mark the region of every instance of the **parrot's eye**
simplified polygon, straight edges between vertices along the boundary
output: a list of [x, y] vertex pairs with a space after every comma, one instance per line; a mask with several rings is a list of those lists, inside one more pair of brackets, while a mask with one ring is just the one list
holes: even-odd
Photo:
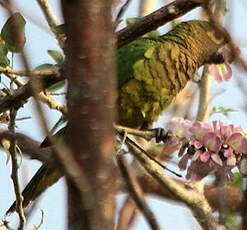
[[211, 30], [207, 32], [207, 34], [211, 40], [217, 44], [221, 44], [224, 43], [224, 39], [225, 40], [222, 34], [223, 33], [217, 30]]

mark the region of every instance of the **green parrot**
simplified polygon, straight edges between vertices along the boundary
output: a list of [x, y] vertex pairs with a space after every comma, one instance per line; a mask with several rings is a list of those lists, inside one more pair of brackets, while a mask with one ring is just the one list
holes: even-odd
[[[152, 123], [156, 121], [161, 112], [171, 103], [174, 98], [184, 87], [189, 80], [192, 79], [199, 67], [205, 64], [212, 63], [218, 64], [223, 62], [223, 58], [217, 51], [225, 45], [225, 41], [220, 35], [210, 24], [209, 22], [197, 20], [191, 21], [183, 22], [174, 27], [171, 31], [161, 36], [151, 37], [146, 36], [132, 42], [118, 50], [116, 55], [118, 92], [118, 96], [116, 104], [118, 112], [118, 118], [117, 123], [124, 126], [143, 129], [149, 128]], [[42, 193], [46, 189], [57, 181], [63, 175], [60, 171], [47, 163], [44, 163], [37, 172], [22, 192], [24, 198], [23, 205], [25, 207]], [[66, 134], [66, 128], [63, 128], [54, 135], [59, 136]], [[40, 146], [45, 147], [51, 144], [47, 138]], [[15, 211], [15, 202], [7, 212], [8, 213]]]

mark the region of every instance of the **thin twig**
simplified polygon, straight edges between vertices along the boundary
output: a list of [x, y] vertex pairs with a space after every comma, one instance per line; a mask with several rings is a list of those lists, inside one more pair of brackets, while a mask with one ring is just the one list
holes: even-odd
[[67, 113], [67, 106], [66, 104], [62, 104], [58, 103], [58, 102], [48, 95], [46, 95], [46, 94], [42, 92], [38, 94], [37, 97], [38, 100], [44, 103], [51, 109], [52, 109], [56, 110], [60, 112], [64, 115], [68, 114]]
[[[153, 157], [146, 151], [140, 146], [135, 142], [127, 136], [126, 137], [126, 143], [129, 144], [133, 145], [134, 146], [140, 151], [138, 152], [141, 152], [147, 156], [147, 157], [158, 165], [165, 170], [166, 170], [171, 173], [179, 177], [183, 177], [181, 175], [171, 170], [157, 160]], [[123, 139], [123, 135], [122, 133], [117, 133], [122, 137]]]
[[58, 41], [61, 48], [65, 47], [64, 46], [64, 41], [56, 29], [56, 28], [59, 24], [59, 23], [51, 6], [48, 1], [49, 0], [37, 0], [38, 3], [43, 13], [50, 28], [50, 29], [53, 33]]
[[124, 159], [122, 155], [117, 157], [117, 162], [122, 175], [127, 186], [127, 191], [128, 189], [129, 193], [135, 202], [137, 206], [146, 219], [149, 225], [152, 230], [159, 230], [160, 228], [153, 213], [150, 209], [145, 201], [144, 195], [142, 191], [140, 186], [134, 177], [134, 176]]
[[58, 20], [57, 20], [52, 8], [49, 3], [48, 0], [37, 0], [38, 3], [43, 12], [48, 23], [51, 28], [53, 28], [59, 24]]
[[36, 226], [34, 226], [32, 230], [39, 230], [42, 225], [44, 221], [44, 212], [45, 211], [41, 210], [41, 216], [40, 223]]
[[44, 70], [37, 70], [31, 71], [19, 70], [15, 70], [10, 67], [4, 67], [0, 66], [0, 72], [1, 72], [8, 75], [12, 74], [13, 75], [23, 76], [27, 77], [44, 76], [55, 75], [59, 75], [59, 73], [60, 67], [56, 66], [54, 66]]
[[15, 230], [13, 228], [9, 226], [9, 221], [5, 220], [2, 220], [2, 222], [0, 226], [0, 227], [4, 227], [8, 230]]
[[[40, 92], [37, 96], [38, 100], [42, 101], [44, 103], [51, 109], [53, 109], [59, 111], [63, 114], [66, 115], [67, 113], [67, 106], [65, 104], [61, 104], [59, 103], [50, 96], [44, 93], [45, 92]], [[25, 85], [24, 81], [23, 81], [15, 76], [12, 75], [14, 74], [5, 73], [5, 75], [19, 87]], [[8, 69], [14, 72], [16, 72], [16, 70], [13, 70], [9, 68]], [[23, 73], [27, 71], [22, 71]]]
[[136, 216], [137, 216], [137, 211], [138, 211], [134, 202], [130, 195], [126, 198], [126, 199], [119, 212], [119, 217], [117, 223], [116, 230], [130, 230], [132, 226]]
[[3, 140], [7, 140], [11, 142], [15, 141], [20, 149], [22, 150], [23, 154], [25, 154], [34, 159], [38, 160], [42, 162], [48, 162], [52, 164], [54, 164], [54, 160], [52, 157], [52, 151], [53, 151], [52, 147], [42, 148], [40, 148], [40, 143], [23, 134], [17, 133], [13, 133], [9, 131], [4, 130], [0, 130], [0, 142], [1, 144]]
[[[10, 142], [9, 154], [10, 152], [12, 163], [12, 170], [11, 177], [14, 185], [14, 189], [16, 197], [16, 210], [18, 214], [19, 218], [19, 225], [18, 230], [23, 230], [26, 221], [25, 217], [22, 203], [23, 201], [23, 196], [22, 196], [19, 184], [18, 174], [18, 170], [19, 166], [18, 167], [18, 162], [16, 154], [16, 141], [14, 140]], [[9, 131], [13, 133], [15, 132], [15, 123], [16, 113], [17, 113], [15, 109], [11, 109], [10, 112], [10, 118], [9, 127]]]
[[115, 21], [116, 23], [119, 19], [120, 21], [120, 19], [123, 15], [127, 9], [129, 4], [131, 1], [132, 0], [126, 0], [126, 1], [122, 6], [119, 11], [116, 17]]
[[[25, 101], [26, 100], [30, 97], [33, 96], [32, 83], [30, 80], [29, 82], [15, 90], [11, 91], [11, 94], [7, 95], [4, 97], [0, 97], [0, 112], [4, 112], [10, 108], [13, 107], [18, 107], [22, 106]], [[64, 76], [59, 73], [55, 74], [47, 75], [43, 76], [39, 76], [35, 77], [35, 80], [41, 82], [40, 87], [36, 93], [38, 93], [52, 85], [62, 80], [64, 80]], [[59, 70], [62, 71], [62, 69]]]

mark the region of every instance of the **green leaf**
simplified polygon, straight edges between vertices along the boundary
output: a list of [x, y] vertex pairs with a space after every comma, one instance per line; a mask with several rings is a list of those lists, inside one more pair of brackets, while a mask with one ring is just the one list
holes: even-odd
[[51, 64], [46, 63], [41, 65], [40, 65], [35, 68], [34, 70], [46, 70], [54, 66], [55, 65]]
[[1, 31], [1, 38], [6, 42], [8, 50], [15, 53], [21, 52], [24, 46], [26, 40], [25, 35], [25, 26], [26, 22], [22, 15], [19, 13], [14, 13], [7, 21], [4, 25]]
[[47, 91], [51, 91], [49, 92], [55, 91], [61, 88], [65, 85], [65, 80], [61, 81], [60, 81], [52, 85], [48, 88], [47, 87]]
[[57, 64], [61, 64], [62, 63], [64, 59], [62, 54], [58, 51], [54, 50], [48, 50], [47, 52]]
[[220, 106], [221, 107], [213, 107], [211, 112], [210, 115], [211, 117], [211, 115], [219, 113], [227, 117], [229, 116], [229, 113], [238, 111], [236, 110], [234, 110], [229, 108], [225, 108]]
[[118, 20], [113, 22], [113, 27], [115, 28], [124, 20], [120, 19]]
[[1, 66], [5, 67], [9, 65], [10, 63], [9, 59], [7, 57], [8, 50], [6, 46], [5, 42], [0, 40], [0, 66]]
[[127, 18], [126, 21], [127, 26], [128, 25], [133, 24], [139, 20], [141, 18], [137, 17], [133, 17], [131, 18]]
[[228, 185], [240, 188], [242, 186], [243, 180], [242, 175], [241, 177], [240, 173], [234, 173], [234, 175], [233, 179], [230, 180], [232, 181], [227, 182], [227, 186]]
[[228, 228], [226, 229], [236, 229], [234, 230], [240, 229], [240, 227], [241, 221], [239, 217], [235, 212], [235, 216], [234, 214], [230, 214], [226, 215], [226, 223]]
[[57, 34], [61, 36], [65, 36], [65, 24], [61, 24], [57, 26], [56, 25], [55, 30], [56, 34]]

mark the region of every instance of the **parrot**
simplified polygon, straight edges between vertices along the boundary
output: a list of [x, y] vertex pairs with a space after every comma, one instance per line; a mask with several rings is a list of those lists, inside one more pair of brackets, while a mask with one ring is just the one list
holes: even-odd
[[[227, 43], [222, 36], [209, 22], [200, 20], [192, 20], [190, 21], [182, 22], [177, 25], [166, 34], [157, 36], [144, 36], [118, 49], [116, 53], [117, 85], [117, 89], [118, 93], [116, 101], [116, 108], [118, 113], [117, 124], [133, 128], [146, 129], [156, 121], [158, 117], [184, 87], [190, 79], [192, 79], [199, 67], [206, 64], [218, 64], [224, 62], [223, 58], [219, 51]], [[63, 176], [62, 172], [48, 163], [43, 163], [31, 180], [24, 189], [22, 193], [24, 198], [23, 203], [23, 207], [27, 207], [30, 202], [36, 199], [39, 195]], [[55, 134], [55, 136], [66, 136], [66, 126]], [[52, 145], [47, 138], [41, 143], [41, 147], [46, 147]], [[15, 212], [15, 201], [6, 213]]]

